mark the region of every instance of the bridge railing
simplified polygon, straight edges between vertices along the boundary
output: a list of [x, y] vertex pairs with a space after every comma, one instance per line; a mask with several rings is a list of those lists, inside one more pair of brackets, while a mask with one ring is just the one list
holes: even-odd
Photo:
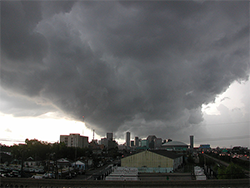
[[249, 187], [249, 179], [244, 179], [222, 180], [211, 180], [197, 181], [193, 180], [187, 181], [134, 181], [91, 181], [72, 179], [68, 180], [64, 180], [58, 179], [60, 180], [50, 179], [42, 179], [20, 178], [1, 178], [0, 180], [1, 188], [81, 188], [100, 187], [98, 188], [107, 187], [111, 188], [118, 187], [128, 188], [141, 187], [149, 187], [147, 188], [154, 187], [197, 187], [195, 188], [204, 187], [243, 187]]

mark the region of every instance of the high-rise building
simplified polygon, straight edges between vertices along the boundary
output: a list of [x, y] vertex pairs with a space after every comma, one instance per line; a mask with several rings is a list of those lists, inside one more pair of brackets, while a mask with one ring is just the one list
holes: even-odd
[[132, 139], [131, 141], [131, 147], [135, 146], [134, 145], [134, 141]]
[[193, 149], [194, 145], [194, 136], [192, 135], [190, 135], [190, 148]]
[[130, 132], [126, 132], [126, 146], [129, 147], [130, 147]]
[[155, 138], [154, 141], [154, 148], [156, 149], [160, 149], [162, 146], [162, 138]]
[[101, 144], [102, 144], [106, 147], [108, 147], [108, 139], [106, 138], [101, 138]]
[[141, 139], [139, 145], [140, 147], [144, 147], [149, 148], [149, 143], [147, 139]]
[[84, 148], [88, 147], [88, 137], [84, 136], [82, 136], [79, 134], [71, 134], [69, 135], [60, 135], [60, 143], [64, 142], [66, 146], [71, 147], [77, 147]]
[[149, 135], [147, 138], [149, 146], [149, 148], [152, 148], [150, 149], [154, 148], [154, 142], [155, 138], [158, 138], [154, 135]]
[[139, 145], [139, 138], [137, 137], [134, 138], [134, 143], [137, 148]]
[[112, 141], [113, 139], [113, 133], [107, 133], [107, 139]]

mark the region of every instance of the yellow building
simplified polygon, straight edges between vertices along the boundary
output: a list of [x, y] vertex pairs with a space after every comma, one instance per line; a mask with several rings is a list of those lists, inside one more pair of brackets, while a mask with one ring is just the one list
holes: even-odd
[[121, 166], [124, 167], [137, 167], [139, 172], [157, 172], [165, 173], [172, 172], [180, 166], [183, 162], [183, 157], [181, 156], [176, 154], [176, 153], [165, 150], [146, 150], [139, 153], [137, 153], [121, 159]]

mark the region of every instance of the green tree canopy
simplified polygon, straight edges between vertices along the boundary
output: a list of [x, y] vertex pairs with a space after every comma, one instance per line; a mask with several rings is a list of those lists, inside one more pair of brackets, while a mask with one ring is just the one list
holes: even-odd
[[241, 167], [233, 163], [232, 164], [231, 162], [229, 166], [225, 168], [226, 167], [222, 167], [218, 169], [218, 178], [221, 179], [238, 179], [245, 178], [245, 176], [244, 172]]
[[17, 145], [13, 145], [11, 148], [12, 156], [16, 159], [21, 159], [25, 160], [29, 157], [31, 157], [35, 160], [48, 160], [48, 159], [52, 160], [56, 160], [62, 158], [67, 158], [73, 160], [74, 160], [80, 157], [88, 157], [92, 155], [92, 151], [88, 148], [80, 148], [68, 147], [63, 143], [57, 143], [59, 142], [53, 143], [49, 143], [35, 139], [26, 139], [24, 144]]

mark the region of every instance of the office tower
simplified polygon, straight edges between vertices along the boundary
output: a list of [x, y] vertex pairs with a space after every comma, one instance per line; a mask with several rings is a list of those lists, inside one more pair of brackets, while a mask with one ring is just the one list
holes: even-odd
[[132, 139], [131, 141], [131, 147], [135, 146], [134, 145], [134, 141]]
[[190, 135], [190, 148], [193, 149], [194, 145], [194, 136], [192, 135]]
[[154, 141], [154, 148], [157, 149], [161, 148], [162, 146], [162, 138], [155, 138]]
[[130, 132], [126, 132], [126, 146], [129, 147], [130, 147]]
[[101, 138], [101, 144], [102, 144], [106, 147], [108, 147], [108, 139], [106, 138]]
[[137, 137], [134, 138], [134, 143], [137, 148], [139, 145], [139, 138]]
[[113, 133], [107, 133], [107, 139], [112, 141], [113, 139]]
[[157, 137], [154, 135], [149, 135], [147, 138], [149, 146], [149, 148], [152, 148], [150, 149], [154, 148], [154, 141]]
[[149, 148], [149, 143], [147, 139], [144, 139], [140, 140], [140, 145], [139, 143], [140, 147], [144, 147]]

